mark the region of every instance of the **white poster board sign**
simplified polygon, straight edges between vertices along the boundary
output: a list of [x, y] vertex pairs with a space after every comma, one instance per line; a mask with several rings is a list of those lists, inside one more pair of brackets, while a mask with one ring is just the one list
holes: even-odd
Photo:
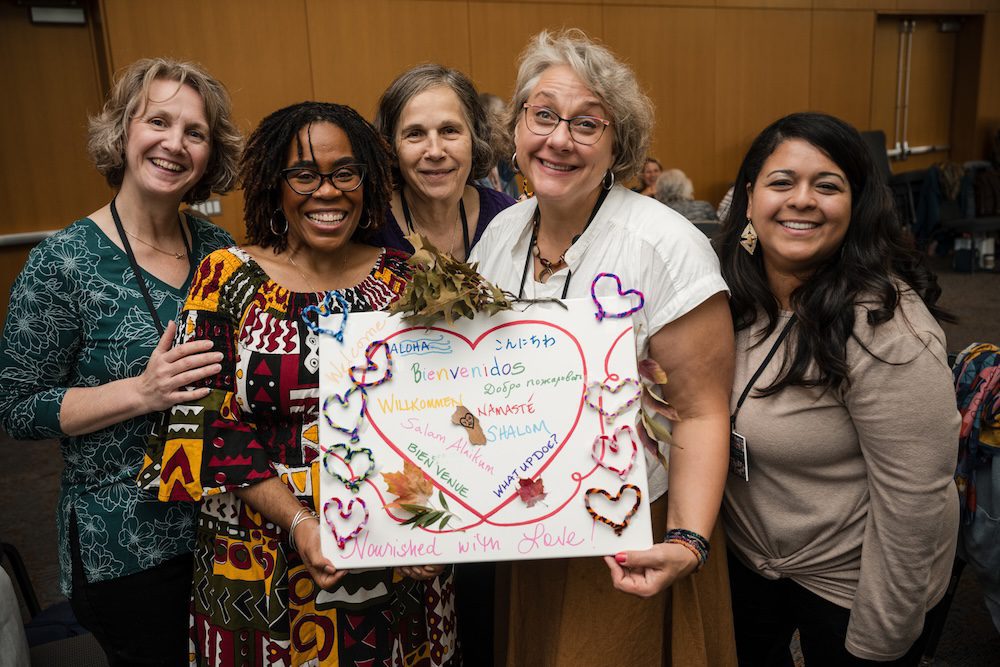
[[[324, 552], [338, 567], [347, 568], [604, 555], [652, 546], [645, 460], [636, 428], [639, 389], [632, 318], [597, 320], [591, 299], [571, 299], [560, 304], [539, 304], [449, 326], [415, 327], [385, 313], [351, 314], [344, 325], [342, 344], [329, 334], [320, 337], [320, 444], [325, 453], [319, 470]], [[430, 525], [406, 525], [415, 504], [425, 509]], [[341, 326], [341, 316], [324, 317], [320, 325], [335, 330]]]

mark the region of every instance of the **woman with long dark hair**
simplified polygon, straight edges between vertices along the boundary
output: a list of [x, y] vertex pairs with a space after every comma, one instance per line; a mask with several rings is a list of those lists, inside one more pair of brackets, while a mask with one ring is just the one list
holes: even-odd
[[924, 617], [945, 593], [956, 543], [959, 502], [952, 482], [959, 425], [943, 333], [935, 320], [950, 318], [934, 304], [941, 290], [916, 254], [905, 246], [884, 176], [875, 168], [856, 129], [825, 114], [799, 113], [778, 120], [756, 137], [740, 167], [732, 205], [718, 242], [737, 335], [736, 376], [732, 401], [734, 454], [722, 511], [732, 554], [729, 563], [740, 665], [789, 665], [788, 644], [797, 627], [806, 664], [850, 665], [877, 662], [916, 666]]

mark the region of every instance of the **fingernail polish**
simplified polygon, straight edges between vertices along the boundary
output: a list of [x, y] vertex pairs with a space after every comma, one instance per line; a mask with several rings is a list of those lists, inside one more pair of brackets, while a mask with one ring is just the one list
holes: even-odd
[[618, 552], [614, 557], [616, 562], [620, 565], [624, 565], [627, 560], [626, 554], [623, 552]]

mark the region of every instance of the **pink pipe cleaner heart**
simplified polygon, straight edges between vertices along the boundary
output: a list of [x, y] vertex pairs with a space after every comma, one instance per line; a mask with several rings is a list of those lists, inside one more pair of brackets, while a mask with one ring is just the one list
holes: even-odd
[[[592, 298], [597, 308], [595, 315], [596, 319], [600, 322], [605, 318], [624, 318], [629, 316], [643, 308], [644, 304], [644, 295], [641, 291], [632, 289], [623, 291], [621, 280], [616, 274], [603, 272], [596, 275], [592, 282], [591, 289]], [[600, 302], [596, 294], [596, 288], [597, 282], [604, 278], [613, 278], [616, 284], [618, 295], [624, 297], [635, 295], [639, 296], [639, 303], [634, 307], [619, 313], [610, 313], [606, 311]]]
[[[368, 387], [375, 387], [391, 379], [392, 375], [392, 358], [389, 346], [384, 340], [377, 340], [369, 344], [365, 352], [365, 365], [352, 366], [349, 370], [349, 376], [353, 383], [359, 388]], [[372, 381], [360, 380], [356, 377], [356, 373], [361, 372], [365, 374], [368, 372], [379, 371], [379, 366], [372, 361], [374, 355], [380, 347], [384, 348], [386, 357], [386, 362], [385, 373], [383, 377]]]
[[[359, 440], [359, 430], [364, 418], [364, 414], [367, 406], [367, 393], [364, 386], [352, 386], [352, 387], [342, 394], [334, 392], [323, 401], [322, 408], [322, 413], [326, 421], [330, 427], [347, 435], [350, 436], [350, 443], [357, 443]], [[330, 401], [334, 400], [342, 407], [346, 407], [350, 402], [351, 396], [356, 392], [360, 392], [361, 398], [359, 411], [352, 427], [343, 426], [332, 419], [329, 413]]]
[[[597, 464], [618, 475], [622, 480], [626, 479], [634, 464], [637, 454], [638, 447], [630, 425], [623, 425], [616, 430], [613, 436], [601, 435], [596, 437], [592, 446], [592, 457]], [[620, 468], [610, 465], [604, 461], [606, 450], [616, 455], [620, 450], [618, 439], [622, 433], [627, 435], [632, 449], [627, 464]], [[597, 450], [600, 445], [600, 451]]]
[[[597, 411], [602, 415], [607, 423], [612, 423], [614, 419], [630, 408], [641, 397], [641, 386], [638, 380], [631, 378], [624, 378], [617, 386], [613, 387], [605, 382], [594, 382], [587, 386], [585, 394], [585, 401], [588, 406]], [[617, 394], [621, 389], [627, 385], [634, 386], [636, 390], [635, 395], [631, 397], [616, 409], [612, 411], [606, 411], [601, 404], [591, 398], [594, 389], [598, 389], [598, 395], [602, 391], [606, 391], [612, 394]]]
[[[346, 511], [343, 503], [339, 497], [333, 497], [324, 503], [323, 510], [323, 515], [330, 528], [337, 543], [339, 549], [343, 550], [348, 541], [357, 537], [366, 526], [369, 518], [369, 512], [365, 502], [361, 497], [352, 498], [346, 505]], [[341, 519], [348, 520], [352, 515], [355, 504], [359, 504], [364, 511], [364, 517], [358, 525], [350, 533], [345, 536], [341, 537], [337, 530], [335, 522], [328, 516], [328, 511], [334, 501], [336, 503], [339, 515]]]

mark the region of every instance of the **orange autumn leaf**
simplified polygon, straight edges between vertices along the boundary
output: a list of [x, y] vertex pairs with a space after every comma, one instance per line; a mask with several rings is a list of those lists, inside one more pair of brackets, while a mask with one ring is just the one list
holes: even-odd
[[433, 487], [429, 479], [420, 468], [405, 460], [402, 472], [381, 473], [388, 487], [388, 492], [397, 496], [396, 500], [386, 506], [398, 508], [403, 504], [416, 505], [425, 505], [433, 492]]

